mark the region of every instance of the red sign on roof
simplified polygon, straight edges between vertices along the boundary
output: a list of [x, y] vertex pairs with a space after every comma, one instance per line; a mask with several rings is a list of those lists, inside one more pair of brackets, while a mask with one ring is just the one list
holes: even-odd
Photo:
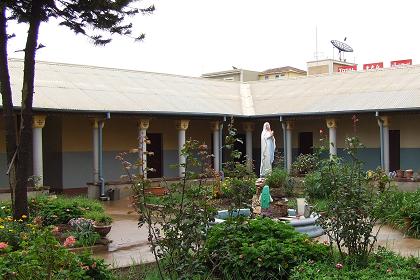
[[391, 61], [391, 67], [400, 66], [408, 65], [412, 65], [412, 59], [407, 59], [405, 60], [401, 60]]
[[357, 65], [352, 65], [354, 66], [349, 65], [351, 66], [342, 66], [338, 67], [338, 72], [344, 72], [357, 71]]
[[383, 62], [376, 62], [378, 63], [374, 63], [364, 64], [363, 66], [363, 70], [367, 70], [376, 69], [383, 68]]

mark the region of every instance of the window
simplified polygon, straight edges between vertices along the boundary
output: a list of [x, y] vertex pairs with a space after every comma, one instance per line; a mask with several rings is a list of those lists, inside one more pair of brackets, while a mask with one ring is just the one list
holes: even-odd
[[277, 79], [279, 79], [280, 75], [278, 74], [276, 74], [275, 77]]

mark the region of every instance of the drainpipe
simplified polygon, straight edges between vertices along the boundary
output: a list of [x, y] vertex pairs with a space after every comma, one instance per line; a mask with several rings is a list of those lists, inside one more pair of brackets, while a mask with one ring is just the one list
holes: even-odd
[[288, 163], [287, 162], [287, 141], [286, 128], [286, 124], [283, 120], [283, 118], [284, 117], [280, 116], [280, 121], [282, 126], [283, 134], [283, 143], [284, 163], [284, 169], [287, 170]]
[[[105, 181], [103, 175], [103, 135], [102, 131], [104, 122], [104, 120], [102, 119], [98, 121], [98, 147], [99, 151], [98, 153], [99, 171], [98, 178], [99, 176], [100, 190], [100, 200], [104, 200], [102, 201], [108, 200], [108, 198], [105, 193]], [[110, 119], [110, 114], [108, 111], [106, 114], [106, 119]]]
[[220, 124], [219, 129], [219, 164], [219, 171], [222, 172], [223, 170], [223, 130], [224, 124], [226, 121], [226, 116], [223, 117], [223, 122]]
[[380, 155], [381, 163], [381, 167], [384, 171], [385, 167], [384, 154], [385, 153], [384, 148], [384, 129], [383, 127], [384, 121], [380, 118], [379, 113], [380, 112], [376, 111], [375, 116], [377, 120], [380, 130], [380, 145], [381, 151]]

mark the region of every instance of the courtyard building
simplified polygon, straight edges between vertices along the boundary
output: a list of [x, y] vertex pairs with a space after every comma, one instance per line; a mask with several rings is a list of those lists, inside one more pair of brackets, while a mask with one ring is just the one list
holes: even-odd
[[[244, 142], [237, 147], [248, 159], [248, 165], [258, 173], [260, 161], [260, 137], [263, 123], [269, 121], [274, 132], [278, 150], [284, 155], [286, 168], [290, 170], [292, 163], [298, 155], [312, 152], [320, 143], [320, 138], [326, 137], [330, 143], [330, 153], [345, 157], [344, 144], [346, 136], [357, 135], [365, 146], [360, 152], [360, 157], [366, 164], [366, 169], [374, 169], [380, 166], [388, 172], [400, 169], [413, 169], [416, 173], [420, 169], [420, 65], [346, 73], [331, 73], [265, 81], [223, 80], [200, 78], [109, 68], [46, 62], [36, 63], [33, 134], [33, 175], [41, 177], [43, 185], [48, 186], [58, 193], [78, 194], [87, 192], [88, 184], [97, 184], [103, 178], [107, 184], [120, 182], [123, 170], [120, 162], [114, 158], [117, 154], [146, 144], [139, 143], [139, 135], [146, 136], [151, 140], [146, 149], [154, 153], [144, 161], [157, 171], [147, 173], [147, 178], [178, 178], [183, 176], [184, 169], [170, 166], [184, 162], [180, 150], [187, 139], [191, 138], [207, 143], [215, 156], [213, 164], [216, 170], [220, 170], [225, 156], [221, 151], [223, 140], [230, 117], [234, 117], [238, 135]], [[10, 66], [14, 101], [18, 110], [23, 72], [23, 60], [10, 59]], [[0, 132], [0, 192], [8, 192], [8, 185], [4, 128]], [[5, 127], [1, 119], [0, 126]]]

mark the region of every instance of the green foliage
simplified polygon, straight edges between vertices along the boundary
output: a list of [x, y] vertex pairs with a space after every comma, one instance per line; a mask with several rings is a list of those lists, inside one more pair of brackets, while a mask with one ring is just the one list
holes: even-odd
[[8, 244], [11, 250], [15, 250], [20, 249], [22, 241], [27, 240], [33, 233], [34, 229], [36, 226], [32, 224], [27, 223], [21, 219], [17, 220], [12, 219], [10, 216], [5, 218], [0, 218], [0, 242], [4, 242]]
[[97, 260], [86, 254], [80, 256], [73, 253], [62, 247], [51, 233], [49, 228], [38, 230], [28, 239], [21, 242], [20, 247], [25, 249], [12, 252], [4, 255], [0, 255], [0, 275], [5, 279], [99, 279], [108, 280], [113, 279], [112, 275], [102, 260]]
[[39, 196], [31, 199], [29, 203], [29, 209], [31, 217], [41, 217], [44, 226], [62, 224], [67, 224], [71, 219], [85, 216], [87, 213], [92, 212], [104, 213], [104, 209], [100, 202], [90, 199], [82, 197], [61, 197], [43, 196]]
[[297, 158], [292, 164], [292, 173], [298, 175], [298, 174], [303, 175], [308, 173], [316, 169], [317, 165], [318, 159], [315, 155], [311, 154], [300, 154]]
[[244, 220], [240, 219], [230, 220], [224, 223], [215, 226], [210, 230], [206, 248], [208, 252], [208, 263], [210, 267], [214, 267], [216, 275], [224, 279], [286, 279], [291, 269], [302, 262], [309, 259], [318, 260], [325, 258], [328, 254], [328, 247], [314, 242], [304, 235], [296, 232], [294, 228], [282, 222], [277, 222], [267, 218], [259, 218], [255, 220]]
[[84, 219], [85, 218], [94, 221], [95, 225], [102, 225], [100, 226], [107, 225], [111, 225], [113, 220], [112, 217], [107, 214], [103, 212], [97, 211], [90, 211], [83, 214]]
[[325, 182], [329, 189], [329, 195], [327, 195], [325, 212], [317, 221], [322, 227], [328, 236], [331, 243], [330, 245], [335, 244], [339, 252], [341, 262], [346, 263], [356, 263], [362, 265], [366, 265], [373, 246], [376, 241], [376, 237], [377, 233], [372, 233], [373, 227], [380, 219], [377, 217], [376, 213], [380, 212], [387, 207], [386, 198], [387, 189], [379, 189], [377, 185], [373, 184], [363, 170], [363, 163], [357, 159], [357, 150], [362, 146], [358, 139], [354, 137], [346, 138], [346, 150], [352, 160], [349, 162], [343, 162], [335, 157], [320, 161], [321, 177], [321, 182]]
[[276, 167], [275, 169], [274, 167], [271, 173], [266, 179], [265, 183], [271, 188], [283, 188], [285, 191], [288, 180], [288, 175], [287, 171], [280, 167]]
[[406, 234], [411, 235], [415, 237], [420, 237], [420, 190], [413, 192], [403, 192], [396, 190], [387, 193], [386, 199], [388, 207], [381, 211], [376, 213], [379, 218], [383, 218], [384, 222], [389, 224], [401, 230], [404, 230]]
[[223, 171], [226, 179], [222, 184], [221, 190], [223, 196], [231, 200], [231, 205], [229, 210], [237, 209], [247, 207], [251, 207], [251, 200], [254, 193], [255, 195], [255, 184], [256, 176], [254, 172], [247, 166], [246, 161], [239, 162], [242, 153], [235, 149], [235, 143], [242, 142], [237, 136], [237, 130], [234, 126], [234, 120], [232, 117], [228, 127], [228, 132], [225, 138], [225, 145], [224, 147], [228, 153], [228, 161], [224, 163]]
[[77, 241], [75, 245], [85, 247], [92, 246], [100, 239], [100, 235], [94, 231], [93, 222], [94, 221], [83, 218], [79, 218], [77, 219], [72, 219], [68, 222], [73, 229], [73, 231], [69, 232], [69, 235], [71, 235], [75, 237]]
[[[212, 155], [208, 154], [207, 146], [194, 140], [188, 140], [182, 150], [182, 154], [186, 159], [186, 163], [181, 165], [185, 168], [185, 176], [180, 182], [167, 186], [169, 193], [160, 199], [159, 207], [150, 206], [146, 191], [151, 183], [142, 176], [130, 173], [130, 170], [141, 162], [133, 165], [126, 164], [123, 155], [118, 156], [124, 166], [131, 166], [127, 171], [128, 177], [132, 179], [133, 185], [133, 195], [139, 214], [139, 226], [148, 225], [149, 239], [156, 258], [159, 274], [162, 279], [164, 274], [170, 279], [193, 279], [198, 275], [205, 274], [207, 269], [202, 262], [209, 224], [214, 218], [216, 211], [211, 202], [214, 187], [213, 185], [215, 173], [211, 166]], [[191, 170], [199, 170], [198, 174]]]
[[333, 280], [337, 279], [348, 280], [358, 279], [363, 280], [378, 279], [397, 280], [404, 279], [408, 280], [415, 279], [420, 279], [420, 260], [417, 258], [405, 258], [380, 248], [378, 252], [373, 254], [369, 259], [369, 265], [363, 268], [345, 265], [341, 268], [336, 263], [323, 261], [319, 262], [307, 261], [294, 268], [289, 280], [311, 280], [315, 279], [326, 280]]

